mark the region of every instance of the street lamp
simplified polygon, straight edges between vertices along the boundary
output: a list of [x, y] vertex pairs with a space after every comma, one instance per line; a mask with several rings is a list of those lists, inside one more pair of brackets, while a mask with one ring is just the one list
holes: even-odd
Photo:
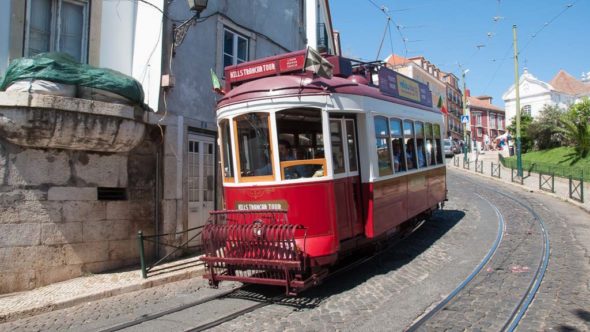
[[187, 0], [189, 8], [192, 11], [196, 13], [193, 16], [179, 25], [173, 24], [173, 55], [174, 55], [176, 48], [180, 46], [184, 39], [188, 31], [189, 27], [193, 25], [200, 16], [200, 13], [206, 9], [209, 0]]
[[206, 9], [208, 1], [209, 0], [187, 0], [189, 7], [190, 10], [192, 11], [196, 11], [198, 17], [200, 13], [201, 12]]
[[[469, 69], [466, 69], [462, 71], [463, 88], [463, 115], [468, 115], [467, 112], [467, 104], [466, 87], [465, 75], [469, 72]], [[468, 123], [464, 123], [462, 120], [463, 124], [463, 134], [464, 138], [463, 141], [463, 145], [464, 161], [468, 160], [467, 159], [467, 143], [468, 145], [467, 136], [467, 127]]]

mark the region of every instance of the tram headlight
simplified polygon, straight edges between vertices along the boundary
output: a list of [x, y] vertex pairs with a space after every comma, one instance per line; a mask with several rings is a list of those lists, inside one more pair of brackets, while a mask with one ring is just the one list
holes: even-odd
[[263, 233], [263, 224], [261, 220], [257, 220], [253, 222], [253, 233], [255, 237], [260, 238], [262, 237]]

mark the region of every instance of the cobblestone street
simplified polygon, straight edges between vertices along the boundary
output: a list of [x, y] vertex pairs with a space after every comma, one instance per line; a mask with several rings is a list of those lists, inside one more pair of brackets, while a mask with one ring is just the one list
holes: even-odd
[[[448, 174], [449, 200], [445, 207], [413, 234], [395, 246], [379, 259], [365, 264], [342, 276], [337, 277], [282, 304], [270, 305], [215, 327], [215, 331], [398, 331], [406, 328], [450, 293], [480, 262], [492, 245], [498, 230], [498, 218], [486, 199], [497, 205], [507, 224], [503, 245], [479, 276], [444, 310], [423, 326], [423, 330], [499, 330], [505, 322], [507, 310], [518, 302], [528, 279], [539, 259], [540, 234], [527, 211], [491, 190], [497, 190], [514, 196], [532, 207], [545, 221], [550, 235], [551, 249], [550, 263], [538, 293], [517, 330], [538, 330], [579, 331], [590, 330], [590, 262], [589, 258], [590, 228], [588, 214], [577, 208], [548, 196], [528, 192], [451, 169]], [[237, 286], [230, 283], [222, 283], [219, 290], [210, 289], [204, 280], [197, 278], [139, 291], [6, 323], [0, 325], [2, 331], [55, 331], [60, 330], [97, 331], [147, 315], [183, 305]], [[196, 315], [183, 314], [146, 328], [137, 326], [129, 330], [182, 330], [178, 326], [197, 326]], [[229, 296], [224, 304], [242, 300]], [[223, 312], [224, 306], [219, 306], [211, 311]]]

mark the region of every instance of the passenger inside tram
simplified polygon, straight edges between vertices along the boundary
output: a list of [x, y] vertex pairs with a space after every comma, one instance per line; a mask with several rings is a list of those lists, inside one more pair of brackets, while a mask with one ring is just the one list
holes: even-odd
[[402, 152], [402, 139], [400, 138], [393, 138], [392, 141], [392, 147], [394, 159], [394, 168], [395, 172], [402, 172], [406, 170], [405, 159]]
[[287, 180], [301, 178], [320, 177], [325, 175], [324, 169], [325, 165], [323, 139], [321, 111], [314, 109], [289, 109], [276, 113], [276, 124], [279, 141], [279, 156], [282, 179]]
[[416, 155], [415, 150], [414, 139], [408, 139], [406, 142], [406, 154], [407, 166], [408, 170], [414, 169], [418, 168], [416, 166]]

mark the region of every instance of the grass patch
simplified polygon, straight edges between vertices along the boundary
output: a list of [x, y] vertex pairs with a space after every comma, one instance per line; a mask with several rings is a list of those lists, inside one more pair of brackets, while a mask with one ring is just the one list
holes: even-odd
[[[572, 147], [560, 147], [552, 149], [530, 152], [522, 155], [523, 169], [526, 171], [537, 173], [541, 172], [550, 174], [554, 172], [556, 176], [565, 177], [583, 178], [586, 180], [590, 179], [590, 155], [586, 158], [579, 158]], [[502, 161], [503, 167], [516, 168], [516, 156], [506, 158]]]

